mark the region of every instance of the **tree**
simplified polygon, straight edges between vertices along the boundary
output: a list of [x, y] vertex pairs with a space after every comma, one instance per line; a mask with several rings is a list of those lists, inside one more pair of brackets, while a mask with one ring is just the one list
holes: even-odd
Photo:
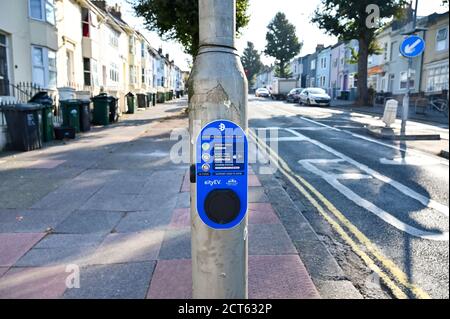
[[248, 42], [241, 59], [250, 87], [254, 84], [254, 80], [256, 75], [263, 69], [263, 65], [260, 59], [260, 54], [255, 48], [253, 42]]
[[311, 22], [316, 23], [321, 29], [326, 30], [328, 34], [336, 36], [345, 41], [349, 41], [353, 39], [358, 39], [359, 43], [358, 62], [358, 105], [368, 105], [369, 99], [367, 79], [368, 81], [368, 58], [370, 54], [376, 53], [379, 49], [376, 42], [377, 31], [381, 29], [385, 24], [386, 20], [394, 17], [399, 18], [402, 14], [407, 3], [407, 0], [321, 0], [321, 5], [316, 10]]
[[276, 74], [278, 77], [285, 78], [290, 76], [290, 72], [288, 62], [297, 55], [299, 54], [302, 47], [302, 43], [300, 43], [296, 35], [296, 27], [288, 21], [284, 13], [278, 12], [274, 18], [268, 26], [268, 31], [266, 36], [267, 44], [265, 51], [266, 54], [275, 58], [276, 60]]
[[[158, 32], [159, 36], [166, 40], [175, 40], [180, 42], [185, 48], [185, 52], [195, 57], [199, 48], [199, 34], [198, 11], [198, 0], [131, 0], [134, 9], [137, 16], [144, 18], [145, 22], [145, 27], [150, 30]], [[249, 5], [249, 0], [237, 0], [236, 7], [237, 32], [248, 24], [249, 20], [249, 16], [247, 12]]]

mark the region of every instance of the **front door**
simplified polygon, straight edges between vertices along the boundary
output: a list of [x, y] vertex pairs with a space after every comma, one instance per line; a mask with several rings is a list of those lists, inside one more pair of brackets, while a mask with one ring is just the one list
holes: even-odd
[[0, 96], [8, 96], [9, 94], [8, 68], [7, 51], [7, 42], [6, 35], [0, 33]]

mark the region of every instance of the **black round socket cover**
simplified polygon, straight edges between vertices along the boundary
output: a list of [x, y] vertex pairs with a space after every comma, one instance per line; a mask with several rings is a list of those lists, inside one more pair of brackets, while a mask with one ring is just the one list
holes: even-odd
[[204, 209], [207, 216], [210, 220], [217, 224], [224, 225], [230, 223], [237, 218], [239, 214], [241, 209], [241, 205], [240, 200], [237, 194], [233, 190], [229, 189], [222, 189], [220, 190], [214, 190], [209, 193], [206, 198], [204, 204]]

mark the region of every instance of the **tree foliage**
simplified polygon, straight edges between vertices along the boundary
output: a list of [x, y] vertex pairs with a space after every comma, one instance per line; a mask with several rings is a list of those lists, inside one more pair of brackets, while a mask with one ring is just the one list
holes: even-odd
[[[400, 18], [408, 1], [403, 0], [321, 0], [321, 4], [315, 12], [312, 21], [329, 34], [339, 37], [342, 41], [349, 41], [353, 39], [358, 39], [359, 43], [358, 64], [358, 77], [359, 105], [367, 105], [368, 101], [367, 78], [367, 73], [368, 55], [380, 52], [376, 42], [377, 31], [379, 31], [390, 18]], [[379, 15], [374, 11], [374, 7], [379, 8]]]
[[[186, 52], [194, 57], [197, 53], [199, 48], [199, 39], [198, 0], [131, 0], [136, 14], [140, 17], [144, 18], [146, 28], [152, 31], [156, 31], [163, 39], [179, 41], [184, 47]], [[249, 5], [249, 0], [237, 0], [236, 11], [237, 30], [238, 32], [249, 23], [249, 16], [247, 12]]]
[[260, 54], [255, 48], [253, 42], [248, 42], [246, 47], [241, 58], [243, 66], [249, 82], [250, 86], [254, 84], [254, 80], [256, 75], [261, 71], [263, 67], [263, 63], [262, 63], [260, 58]]
[[290, 74], [288, 62], [297, 55], [299, 54], [302, 47], [302, 43], [300, 43], [298, 38], [296, 35], [296, 27], [288, 21], [284, 13], [278, 12], [268, 26], [268, 31], [266, 36], [267, 44], [265, 51], [266, 54], [275, 58], [276, 60], [276, 74], [278, 77], [285, 78], [290, 76]]

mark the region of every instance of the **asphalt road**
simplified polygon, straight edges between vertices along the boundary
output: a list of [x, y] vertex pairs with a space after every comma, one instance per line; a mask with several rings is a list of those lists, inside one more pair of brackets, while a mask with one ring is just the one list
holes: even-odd
[[[304, 203], [303, 212], [356, 287], [368, 298], [449, 298], [449, 168], [448, 161], [411, 147], [414, 143], [381, 142], [366, 135], [364, 126], [377, 122], [371, 116], [322, 108], [306, 107], [258, 98], [250, 97], [249, 108], [249, 126], [258, 138], [261, 147], [268, 145], [273, 151], [271, 161], [278, 161], [278, 175], [282, 178], [294, 200]], [[448, 138], [448, 130], [437, 128], [443, 134]]]

